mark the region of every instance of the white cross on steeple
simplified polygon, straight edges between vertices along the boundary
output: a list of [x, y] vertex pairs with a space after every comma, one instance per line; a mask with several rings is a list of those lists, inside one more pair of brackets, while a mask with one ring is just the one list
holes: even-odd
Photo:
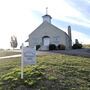
[[48, 7], [46, 7], [46, 15], [48, 15]]

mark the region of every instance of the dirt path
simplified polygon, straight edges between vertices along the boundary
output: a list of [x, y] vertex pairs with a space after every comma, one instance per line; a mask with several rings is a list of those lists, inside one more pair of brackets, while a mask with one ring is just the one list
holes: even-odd
[[22, 55], [20, 54], [18, 55], [14, 55], [8, 56], [0, 57], [0, 59], [5, 59], [9, 58], [20, 57]]

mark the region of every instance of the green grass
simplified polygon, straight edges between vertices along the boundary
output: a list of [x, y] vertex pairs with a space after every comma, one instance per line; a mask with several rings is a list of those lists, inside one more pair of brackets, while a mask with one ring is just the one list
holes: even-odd
[[20, 54], [20, 52], [16, 52], [5, 50], [0, 50], [0, 57], [7, 56]]
[[[35, 69], [35, 66], [31, 66], [27, 67], [24, 69], [26, 72], [24, 72], [26, 81], [24, 82], [28, 82], [30, 86], [31, 89], [32, 87], [32, 90], [34, 90], [38, 88], [38, 90], [90, 90], [90, 58], [79, 57], [77, 56], [72, 56], [57, 54], [51, 54], [53, 55], [37, 56], [37, 64]], [[8, 73], [12, 72], [14, 68], [20, 69], [20, 58], [13, 58], [5, 60], [0, 60], [0, 77], [3, 77], [4, 74], [4, 76]], [[44, 68], [43, 69], [43, 70], [40, 69], [41, 67], [46, 67]], [[30, 77], [31, 78], [30, 80], [32, 81], [29, 81], [29, 79]], [[27, 86], [26, 83], [25, 85]], [[28, 68], [28, 72], [27, 70]], [[34, 77], [34, 79], [32, 78]], [[37, 79], [38, 77], [38, 81]], [[13, 90], [12, 88], [11, 90]], [[33, 70], [30, 70], [31, 69]], [[20, 73], [20, 70], [19, 71]], [[45, 74], [42, 74], [43, 73]], [[33, 74], [33, 77], [32, 76]], [[26, 78], [27, 77], [29, 78]]]
[[14, 58], [4, 59], [0, 59], [0, 76], [3, 76], [1, 75], [8, 73], [6, 72], [10, 72], [13, 68], [18, 68], [20, 65], [20, 58], [16, 57], [18, 58]]
[[85, 44], [84, 43], [83, 48], [90, 48], [90, 44]]

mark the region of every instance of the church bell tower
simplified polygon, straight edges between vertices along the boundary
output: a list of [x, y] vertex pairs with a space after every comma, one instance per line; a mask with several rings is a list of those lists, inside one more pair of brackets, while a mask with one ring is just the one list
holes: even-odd
[[46, 8], [46, 15], [42, 16], [43, 20], [43, 22], [46, 21], [49, 23], [51, 23], [51, 21], [52, 17], [49, 15], [48, 14], [48, 8]]

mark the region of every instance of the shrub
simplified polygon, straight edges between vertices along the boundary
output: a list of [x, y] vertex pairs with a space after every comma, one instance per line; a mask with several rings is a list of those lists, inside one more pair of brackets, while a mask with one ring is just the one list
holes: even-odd
[[40, 47], [40, 45], [36, 45], [36, 49], [37, 51]]
[[[0, 76], [0, 90], [17, 90], [17, 88], [19, 88], [18, 90], [25, 90], [23, 89], [19, 89], [21, 88], [19, 87], [24, 87], [25, 88], [26, 87], [27, 88], [31, 87], [29, 88], [37, 87], [39, 82], [45, 79], [46, 79], [45, 76], [44, 71], [46, 67], [44, 66], [39, 66], [41, 67], [37, 66], [32, 66], [34, 67], [28, 67], [24, 69], [24, 79], [21, 79], [20, 76], [20, 70], [18, 69], [16, 69], [11, 72], [4, 75], [3, 74], [1, 78]], [[29, 89], [29, 90], [33, 90], [31, 89]], [[28, 90], [26, 89], [24, 89], [26, 90]]]
[[65, 50], [65, 45], [61, 44], [60, 43], [57, 47], [58, 50]]
[[74, 49], [81, 49], [82, 48], [82, 44], [75, 44], [71, 47]]
[[56, 45], [54, 44], [50, 44], [49, 46], [49, 50], [56, 50]]

